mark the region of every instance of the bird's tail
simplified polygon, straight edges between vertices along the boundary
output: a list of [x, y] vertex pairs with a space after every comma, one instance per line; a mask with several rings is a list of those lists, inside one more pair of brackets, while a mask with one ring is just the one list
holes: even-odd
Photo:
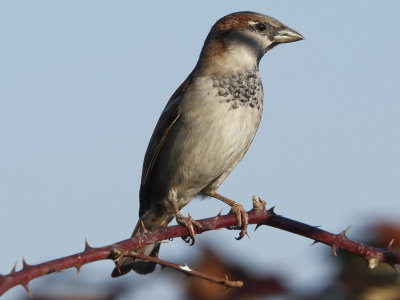
[[[131, 257], [122, 257], [116, 264], [116, 266], [111, 275], [113, 277], [118, 277], [127, 273], [132, 270], [140, 274], [147, 274], [153, 272], [155, 269], [156, 265], [155, 263]], [[158, 255], [160, 244], [152, 244], [148, 245], [143, 248], [143, 254], [155, 257]], [[144, 228], [140, 219], [133, 232], [132, 237], [141, 236], [144, 232]]]

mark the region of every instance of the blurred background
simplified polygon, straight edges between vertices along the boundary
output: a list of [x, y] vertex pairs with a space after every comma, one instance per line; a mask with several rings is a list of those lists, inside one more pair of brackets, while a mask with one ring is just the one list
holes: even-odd
[[[400, 38], [398, 34], [400, 1], [352, 1], [256, 1], [146, 2], [120, 1], [0, 1], [0, 274], [7, 274], [17, 260], [20, 269], [22, 255], [31, 265], [82, 251], [85, 237], [94, 248], [128, 238], [137, 220], [138, 210], [138, 194], [143, 156], [156, 122], [169, 97], [194, 67], [206, 35], [216, 20], [233, 11], [248, 10], [271, 15], [305, 36], [306, 40], [277, 47], [267, 54], [260, 64], [265, 94], [265, 110], [260, 130], [246, 157], [220, 188], [220, 193], [240, 202], [249, 210], [252, 195], [260, 196], [280, 214], [337, 233], [352, 224], [348, 237], [384, 247], [393, 237], [400, 241], [400, 129], [399, 68]], [[341, 252], [335, 258], [328, 247], [289, 233], [266, 227], [254, 232], [250, 227], [250, 239], [236, 240], [237, 232], [222, 230], [199, 235], [193, 248], [178, 239], [163, 245], [160, 254], [162, 258], [219, 274], [229, 274], [230, 279], [246, 281], [246, 288], [230, 292], [168, 270], [160, 270], [148, 276], [132, 274], [116, 279], [109, 278], [113, 265], [111, 261], [97, 262], [83, 267], [78, 278], [73, 269], [34, 280], [29, 284], [34, 296], [43, 299], [142, 299], [156, 297], [171, 299], [399, 299], [398, 275], [387, 266], [369, 271], [361, 259]], [[221, 209], [227, 214], [229, 208], [215, 200], [194, 200], [182, 210], [196, 218], [214, 217]], [[22, 287], [15, 287], [4, 295], [2, 299], [27, 299]]]

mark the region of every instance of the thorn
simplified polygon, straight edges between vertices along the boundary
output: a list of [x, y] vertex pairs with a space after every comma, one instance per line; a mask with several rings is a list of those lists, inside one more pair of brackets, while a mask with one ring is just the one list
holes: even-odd
[[25, 290], [28, 294], [30, 298], [33, 298], [33, 296], [30, 290], [29, 289], [28, 282], [24, 282], [26, 283], [21, 283], [21, 284]]
[[[230, 287], [227, 286], [226, 289], [222, 294], [222, 295], [226, 295], [230, 290]], [[227, 275], [225, 275], [225, 281], [230, 281]]]
[[10, 273], [11, 274], [12, 274], [16, 273], [16, 269], [17, 263], [16, 261]]
[[89, 244], [86, 238], [85, 239], [85, 245], [84, 252], [86, 252], [92, 249], [93, 249]]
[[340, 231], [339, 236], [346, 238], [347, 238], [347, 235], [346, 234], [351, 227], [351, 225], [349, 226], [341, 232]]
[[316, 240], [314, 240], [311, 245], [312, 246], [320, 242]]
[[256, 224], [256, 226], [254, 230], [255, 231], [261, 226], [265, 224]]
[[275, 206], [272, 206], [271, 208], [267, 210], [267, 212], [268, 214], [273, 216], [276, 215], [277, 215], [274, 210], [275, 208]]
[[22, 257], [22, 262], [23, 268], [21, 269], [25, 269], [30, 267], [30, 265], [26, 262], [24, 257]]
[[332, 245], [333, 254], [336, 256], [339, 256], [337, 254], [337, 250], [338, 248], [334, 245]]
[[376, 258], [372, 258], [368, 259], [368, 266], [370, 269], [374, 269], [379, 263], [378, 259]]
[[79, 266], [75, 266], [77, 274], [78, 275], [80, 275], [80, 271], [82, 267], [82, 265], [77, 265]]
[[395, 240], [396, 239], [392, 238], [387, 247], [387, 250], [391, 250], [392, 248], [392, 246]]
[[223, 216], [222, 215], [222, 208], [220, 211], [216, 216], [217, 217]]
[[[340, 243], [341, 239], [348, 239], [346, 235], [347, 231], [349, 230], [351, 226], [348, 226], [347, 228], [338, 234], [336, 234], [336, 238], [335, 241], [339, 241]], [[332, 248], [333, 252], [335, 256], [339, 256], [337, 254], [337, 251], [338, 247], [334, 244], [333, 243]]]

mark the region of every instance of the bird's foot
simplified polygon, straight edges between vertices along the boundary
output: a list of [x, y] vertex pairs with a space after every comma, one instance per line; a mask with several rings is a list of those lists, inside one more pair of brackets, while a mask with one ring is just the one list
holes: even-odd
[[237, 225], [233, 227], [234, 229], [241, 228], [239, 235], [236, 239], [237, 240], [241, 240], [244, 236], [248, 236], [247, 230], [248, 224], [248, 214], [241, 204], [236, 202], [234, 202], [231, 207], [230, 213], [236, 215], [237, 221]]
[[215, 192], [204, 192], [205, 194], [222, 201], [230, 206], [231, 206], [230, 214], [235, 214], [237, 219], [237, 223], [236, 226], [233, 226], [228, 229], [237, 229], [241, 228], [239, 235], [236, 239], [239, 240], [243, 238], [245, 236], [249, 236], [247, 232], [248, 222], [248, 215], [246, 211], [241, 204], [234, 201], [226, 197]]
[[188, 217], [184, 217], [179, 211], [177, 214], [176, 212], [176, 220], [179, 225], [181, 225], [185, 226], [188, 230], [189, 231], [189, 235], [187, 236], [183, 236], [182, 239], [187, 243], [191, 242], [190, 246], [191, 245], [193, 245], [195, 241], [195, 236], [196, 234], [194, 228], [195, 226], [198, 230], [202, 230], [202, 226], [199, 222], [195, 220], [188, 214]]

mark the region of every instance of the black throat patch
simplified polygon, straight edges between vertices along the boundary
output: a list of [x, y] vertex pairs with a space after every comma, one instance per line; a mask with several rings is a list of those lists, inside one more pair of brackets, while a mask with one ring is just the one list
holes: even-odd
[[260, 110], [261, 106], [263, 88], [258, 70], [252, 70], [250, 71], [241, 73], [237, 73], [225, 78], [219, 79], [214, 79], [213, 85], [218, 91], [218, 95], [222, 97], [221, 102], [231, 103], [231, 109], [236, 109], [242, 106], [249, 106], [256, 109]]

